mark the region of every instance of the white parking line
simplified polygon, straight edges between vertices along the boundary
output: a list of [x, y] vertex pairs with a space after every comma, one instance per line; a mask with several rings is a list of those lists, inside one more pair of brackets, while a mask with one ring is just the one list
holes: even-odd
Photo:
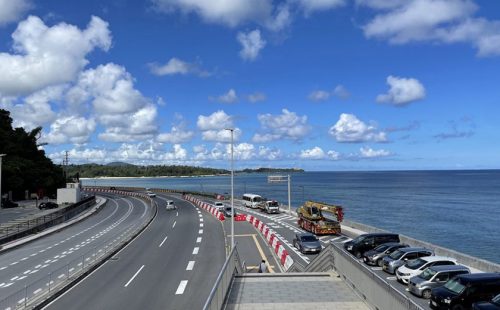
[[141, 271], [144, 267], [144, 265], [142, 265], [139, 269], [132, 277], [124, 286], [125, 287], [127, 287], [135, 278]]
[[192, 254], [194, 255], [198, 254], [199, 250], [199, 247], [195, 247], [193, 250]]
[[159, 247], [163, 247], [162, 246], [167, 239], [168, 237], [167, 235], [160, 244]]
[[188, 281], [189, 280], [182, 280], [179, 285], [175, 294], [177, 295], [182, 294], [183, 294], [187, 285]]
[[189, 261], [188, 265], [187, 266], [186, 270], [190, 271], [191, 269], [192, 271], [195, 263], [195, 261]]

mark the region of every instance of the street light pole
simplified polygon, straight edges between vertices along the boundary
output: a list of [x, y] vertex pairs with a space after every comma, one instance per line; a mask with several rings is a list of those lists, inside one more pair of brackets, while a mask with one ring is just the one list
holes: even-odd
[[231, 133], [231, 216], [231, 252], [234, 248], [234, 215], [235, 217], [234, 208], [234, 142], [234, 128], [228, 128], [228, 129]]
[[2, 193], [1, 189], [2, 190], [1, 186], [2, 170], [2, 158], [7, 155], [5, 154], [0, 154], [0, 208], [1, 210], [2, 202]]

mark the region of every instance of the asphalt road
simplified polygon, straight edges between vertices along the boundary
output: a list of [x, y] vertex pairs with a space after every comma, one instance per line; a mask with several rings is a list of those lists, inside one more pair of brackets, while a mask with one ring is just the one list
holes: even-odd
[[59, 283], [66, 280], [69, 276], [74, 275], [85, 266], [89, 265], [94, 260], [97, 253], [104, 251], [110, 243], [147, 221], [147, 212], [151, 212], [151, 208], [143, 201], [135, 198], [117, 198], [109, 199], [106, 206], [99, 212], [80, 222], [70, 226], [60, 231], [35, 240], [17, 248], [5, 252], [0, 255], [0, 297], [0, 307], [14, 303], [22, 304], [25, 298], [30, 299]]
[[[220, 222], [204, 211], [200, 211], [192, 204], [182, 200], [177, 196], [168, 196], [161, 194], [155, 199], [159, 206], [157, 216], [141, 234], [112, 258], [75, 286], [46, 307], [48, 309], [195, 309], [201, 309], [209, 294], [225, 259], [225, 247], [223, 230]], [[167, 211], [163, 205], [166, 197], [175, 201], [179, 210]]]

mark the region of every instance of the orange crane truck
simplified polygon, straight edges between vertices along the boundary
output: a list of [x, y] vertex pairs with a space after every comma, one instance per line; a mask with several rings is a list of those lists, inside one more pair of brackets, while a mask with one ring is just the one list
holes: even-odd
[[338, 234], [342, 233], [340, 223], [343, 219], [343, 208], [340, 206], [332, 205], [324, 203], [312, 201], [306, 201], [302, 206], [297, 209], [298, 221], [298, 226], [317, 235]]

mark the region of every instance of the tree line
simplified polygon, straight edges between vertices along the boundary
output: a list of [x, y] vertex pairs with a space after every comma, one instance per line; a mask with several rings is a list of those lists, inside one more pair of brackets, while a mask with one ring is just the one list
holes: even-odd
[[24, 199], [24, 194], [26, 190], [32, 193], [38, 193], [43, 196], [53, 196], [56, 192], [57, 188], [65, 186], [63, 170], [52, 162], [45, 154], [44, 150], [40, 148], [37, 140], [40, 137], [42, 128], [38, 127], [30, 131], [20, 128], [12, 128], [13, 121], [8, 111], [0, 109], [0, 154], [6, 154], [2, 159], [2, 176], [1, 189], [3, 194], [11, 192], [14, 199]]

